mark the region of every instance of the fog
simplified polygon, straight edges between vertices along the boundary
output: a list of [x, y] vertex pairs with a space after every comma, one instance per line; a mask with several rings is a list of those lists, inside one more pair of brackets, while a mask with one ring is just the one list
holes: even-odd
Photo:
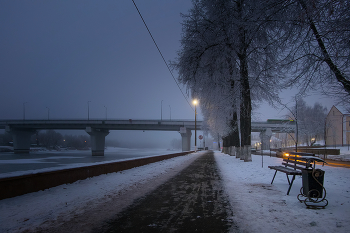
[[[186, 88], [180, 85], [180, 90], [162, 59], [134, 6], [133, 1], [117, 1], [111, 0], [101, 1], [5, 1], [0, 1], [0, 77], [1, 81], [0, 104], [0, 119], [162, 119], [194, 119], [194, 110], [190, 103], [191, 95], [186, 93]], [[186, 13], [191, 8], [191, 1], [187, 0], [166, 1], [160, 0], [150, 0], [148, 1], [135, 1], [154, 38], [166, 61], [174, 60], [180, 47], [182, 13]], [[125, 143], [152, 145], [164, 144], [166, 148], [173, 138], [181, 138], [178, 132], [116, 132], [112, 131], [106, 138], [109, 142], [114, 140]], [[264, 121], [269, 118], [279, 118], [285, 114], [280, 108], [275, 109], [262, 102], [257, 109], [253, 109], [255, 121], [259, 120]], [[293, 90], [281, 92], [284, 103], [289, 103], [293, 94]], [[320, 100], [319, 96], [311, 96], [306, 100], [312, 102]], [[327, 98], [322, 100], [329, 108], [332, 104]], [[202, 120], [200, 108], [198, 108], [198, 120]], [[174, 78], [178, 77], [175, 71]]]

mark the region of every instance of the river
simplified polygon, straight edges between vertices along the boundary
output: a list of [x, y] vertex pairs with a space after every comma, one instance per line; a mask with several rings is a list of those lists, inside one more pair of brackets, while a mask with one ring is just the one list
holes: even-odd
[[118, 161], [132, 159], [136, 158], [170, 154], [181, 152], [180, 150], [152, 149], [134, 149], [124, 148], [106, 147], [104, 156], [92, 156], [90, 150], [72, 150], [50, 151], [47, 150], [31, 152], [28, 154], [15, 154], [12, 152], [0, 152], [0, 178], [3, 177], [36, 173], [43, 171], [47, 171], [90, 165], [96, 163], [107, 163], [113, 161]]

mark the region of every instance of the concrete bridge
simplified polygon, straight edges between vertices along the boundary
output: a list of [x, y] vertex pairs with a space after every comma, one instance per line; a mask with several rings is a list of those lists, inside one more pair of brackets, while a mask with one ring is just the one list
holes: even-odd
[[[91, 136], [91, 148], [93, 156], [104, 156], [105, 138], [109, 133], [110, 130], [142, 130], [165, 131], [176, 131], [180, 133], [182, 138], [182, 151], [189, 151], [190, 149], [192, 130], [195, 130], [195, 121], [183, 120], [134, 120], [130, 119], [128, 120], [0, 120], [0, 129], [4, 129], [8, 132], [12, 134], [15, 153], [29, 153], [30, 147], [30, 138], [38, 130], [46, 130], [50, 129], [61, 130], [84, 130]], [[252, 122], [252, 132], [260, 132], [269, 136], [269, 132], [294, 132], [295, 124], [277, 122]], [[201, 131], [202, 121], [197, 121], [196, 129]]]

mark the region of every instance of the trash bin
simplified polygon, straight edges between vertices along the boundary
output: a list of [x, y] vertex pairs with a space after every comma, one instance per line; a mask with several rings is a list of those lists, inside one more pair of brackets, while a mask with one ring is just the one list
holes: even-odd
[[311, 198], [322, 198], [323, 193], [324, 173], [326, 172], [320, 169], [306, 169], [302, 171], [303, 196], [304, 195]]

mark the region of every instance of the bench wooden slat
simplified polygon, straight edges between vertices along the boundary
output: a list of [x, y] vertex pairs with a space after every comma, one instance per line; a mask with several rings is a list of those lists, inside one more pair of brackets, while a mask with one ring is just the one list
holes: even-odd
[[287, 159], [283, 159], [284, 162], [296, 164], [300, 165], [304, 165], [306, 169], [306, 167], [311, 167], [313, 166], [311, 164], [304, 161], [300, 161], [296, 160], [298, 161]]
[[301, 171], [302, 170], [307, 168], [305, 167], [297, 166], [296, 164], [286, 163], [282, 163], [282, 165], [286, 166], [284, 167], [289, 167], [294, 169], [295, 171], [296, 169]]
[[289, 175], [300, 175], [303, 173], [300, 171], [292, 169], [282, 166], [267, 166], [271, 169], [272, 169], [286, 173]]

